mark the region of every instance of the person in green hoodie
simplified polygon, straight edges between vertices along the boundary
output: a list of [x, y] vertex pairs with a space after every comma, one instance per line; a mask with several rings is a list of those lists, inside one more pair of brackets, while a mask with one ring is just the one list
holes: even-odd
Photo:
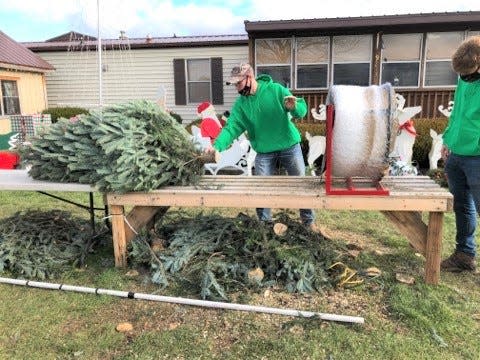
[[455, 272], [476, 270], [476, 252], [475, 233], [477, 222], [477, 215], [480, 211], [480, 36], [473, 36], [464, 41], [455, 52], [452, 58], [452, 68], [460, 75], [454, 97], [454, 104], [447, 127], [443, 135], [443, 144], [442, 153], [445, 163], [445, 172], [447, 176], [450, 191], [454, 197], [454, 209], [456, 224], [456, 247], [454, 253], [441, 263], [441, 270]]
[[[227, 149], [237, 137], [246, 131], [252, 147], [257, 153], [255, 161], [255, 175], [273, 175], [276, 170], [277, 162], [286, 169], [289, 176], [305, 176], [305, 165], [300, 145], [301, 137], [299, 132], [291, 118], [303, 118], [308, 110], [304, 99], [293, 96], [289, 90], [280, 84], [273, 81], [269, 75], [259, 75], [256, 79], [252, 67], [245, 63], [232, 69], [230, 78], [226, 85], [234, 85], [240, 95], [236, 100], [232, 108], [226, 125], [215, 140], [213, 147], [220, 152]], [[300, 217], [304, 225], [314, 231], [320, 232], [314, 222], [315, 218], [312, 209], [300, 209]], [[271, 209], [263, 208], [257, 208], [257, 214], [260, 220], [268, 222], [272, 220]]]

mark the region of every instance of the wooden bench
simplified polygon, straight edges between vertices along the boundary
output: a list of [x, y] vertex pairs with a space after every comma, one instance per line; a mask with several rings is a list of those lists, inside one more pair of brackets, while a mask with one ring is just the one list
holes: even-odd
[[[424, 255], [426, 259], [425, 272], [425, 282], [431, 284], [437, 284], [439, 280], [444, 212], [452, 210], [453, 196], [428, 177], [421, 176], [407, 177], [384, 177], [380, 183], [391, 191], [389, 196], [338, 195], [325, 195], [324, 180], [318, 177], [260, 176], [246, 177], [226, 176], [203, 176], [199, 185], [186, 187], [172, 186], [146, 193], [106, 194], [107, 201], [112, 219], [112, 226], [115, 262], [116, 266], [126, 266], [126, 246], [139, 231], [151, 221], [157, 212], [166, 212], [170, 206], [183, 207], [255, 208], [259, 207], [282, 208], [305, 208], [335, 210], [353, 210], [380, 211], [397, 226], [400, 232], [405, 236], [416, 251]], [[363, 179], [355, 179], [356, 188], [368, 185]], [[429, 212], [427, 224], [422, 219], [421, 212]], [[127, 215], [125, 212], [125, 206], [133, 206]]]

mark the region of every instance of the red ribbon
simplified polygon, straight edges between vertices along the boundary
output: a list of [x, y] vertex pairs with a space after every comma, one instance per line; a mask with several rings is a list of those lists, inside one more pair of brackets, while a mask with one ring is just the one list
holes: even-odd
[[413, 135], [414, 136], [418, 135], [417, 134], [415, 129], [414, 126], [413, 120], [410, 119], [401, 125], [400, 124], [399, 131], [404, 130]]

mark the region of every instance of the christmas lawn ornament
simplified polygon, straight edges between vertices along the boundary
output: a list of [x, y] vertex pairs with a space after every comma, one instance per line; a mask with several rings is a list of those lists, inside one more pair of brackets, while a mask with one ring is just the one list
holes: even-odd
[[309, 132], [305, 132], [305, 136], [308, 142], [309, 150], [308, 148], [307, 162], [309, 167], [311, 171], [311, 175], [313, 176], [317, 175], [314, 169], [314, 161], [325, 153], [326, 145], [326, 140], [325, 136], [311, 136]]
[[320, 104], [318, 107], [318, 112], [316, 108], [312, 108], [311, 110], [311, 114], [315, 121], [325, 121], [326, 119], [326, 108], [325, 104]]
[[446, 109], [443, 105], [439, 105], [438, 108], [439, 112], [446, 117], [449, 118], [453, 109], [454, 101], [449, 101], [447, 106]]
[[410, 107], [404, 108], [405, 98], [399, 94], [396, 94], [397, 103], [397, 107], [394, 114], [394, 121], [397, 121], [399, 126], [397, 135], [395, 141], [393, 153], [403, 162], [410, 166], [412, 161], [413, 150], [413, 146], [417, 135], [412, 118], [417, 114], [421, 112], [422, 108], [421, 106]]
[[430, 170], [434, 170], [437, 169], [438, 161], [440, 160], [441, 156], [441, 151], [443, 144], [443, 134], [437, 134], [436, 130], [430, 129], [430, 135], [432, 139], [432, 145], [428, 155], [429, 161], [429, 166]]
[[197, 106], [197, 112], [198, 116], [200, 116], [202, 120], [200, 124], [200, 128], [202, 137], [209, 137], [212, 144], [222, 129], [222, 125], [217, 116], [214, 108], [212, 104], [208, 102], [203, 102]]

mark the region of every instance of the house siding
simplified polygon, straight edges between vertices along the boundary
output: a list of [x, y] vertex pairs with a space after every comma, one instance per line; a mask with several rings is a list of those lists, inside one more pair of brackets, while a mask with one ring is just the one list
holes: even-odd
[[0, 79], [5, 80], [15, 80], [17, 83], [21, 114], [26, 115], [36, 114], [47, 108], [47, 103], [45, 81], [44, 75], [41, 73], [27, 72], [15, 70], [0, 70]]
[[[158, 90], [162, 85], [166, 91], [166, 104], [168, 109], [180, 115], [185, 124], [197, 119], [196, 108], [198, 104], [189, 104], [182, 106], [175, 106], [173, 63], [173, 58], [183, 58], [188, 59], [221, 57], [223, 62], [223, 78], [227, 78], [232, 67], [248, 59], [248, 45], [243, 45], [230, 46], [154, 49], [129, 49], [107, 50], [102, 53], [102, 63], [105, 69], [102, 73], [102, 97], [104, 106], [136, 99], [145, 99], [156, 101]], [[87, 108], [94, 108], [99, 106], [99, 82], [97, 53], [93, 51], [59, 52], [38, 52], [37, 54], [54, 66], [56, 70], [46, 76], [48, 103], [50, 107], [71, 106], [79, 106]], [[224, 105], [214, 105], [218, 113], [230, 109], [237, 95], [234, 88], [224, 85]]]

